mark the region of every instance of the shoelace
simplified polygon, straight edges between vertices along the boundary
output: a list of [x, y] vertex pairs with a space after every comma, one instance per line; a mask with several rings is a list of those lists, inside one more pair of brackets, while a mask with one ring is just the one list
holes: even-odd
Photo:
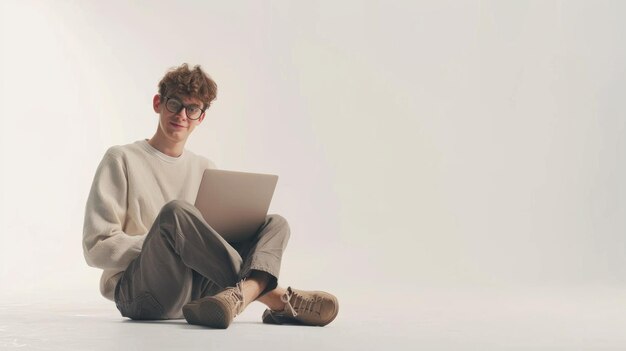
[[[288, 287], [287, 292], [281, 296], [281, 301], [285, 302], [285, 308], [288, 308], [293, 317], [297, 317], [298, 313], [296, 309], [300, 311], [300, 313], [320, 313], [322, 300], [320, 298], [316, 297], [312, 299], [311, 298], [307, 298], [296, 293], [295, 294], [291, 288], [292, 287]], [[295, 308], [291, 303], [291, 298], [294, 297], [294, 302]], [[314, 307], [318, 307], [316, 311], [314, 311]]]
[[235, 316], [241, 313], [245, 305], [244, 301], [244, 297], [242, 289], [242, 284], [245, 279], [235, 285], [236, 286], [227, 290], [224, 297], [230, 301], [235, 307], [236, 313], [235, 311]]

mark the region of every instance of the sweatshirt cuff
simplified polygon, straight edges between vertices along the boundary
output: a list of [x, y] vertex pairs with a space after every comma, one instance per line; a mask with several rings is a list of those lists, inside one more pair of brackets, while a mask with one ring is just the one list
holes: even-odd
[[147, 232], [146, 234], [138, 235], [129, 235], [130, 238], [132, 242], [132, 248], [138, 252], [141, 252], [143, 245], [144, 242], [147, 236]]

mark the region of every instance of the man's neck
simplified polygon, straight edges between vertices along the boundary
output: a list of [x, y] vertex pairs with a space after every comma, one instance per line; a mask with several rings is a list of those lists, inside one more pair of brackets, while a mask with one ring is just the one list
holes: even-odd
[[164, 154], [173, 157], [179, 157], [182, 153], [184, 149], [185, 142], [184, 141], [176, 143], [169, 140], [161, 137], [157, 134], [147, 141], [153, 147]]

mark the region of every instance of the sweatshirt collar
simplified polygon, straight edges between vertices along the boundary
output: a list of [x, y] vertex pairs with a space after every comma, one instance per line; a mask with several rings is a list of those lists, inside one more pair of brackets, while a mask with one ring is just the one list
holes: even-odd
[[173, 163], [183, 159], [186, 153], [184, 149], [182, 153], [179, 157], [173, 157], [165, 154], [155, 148], [148, 143], [148, 139], [142, 139], [144, 140], [137, 141], [148, 153], [153, 155], [164, 161], [169, 163]]

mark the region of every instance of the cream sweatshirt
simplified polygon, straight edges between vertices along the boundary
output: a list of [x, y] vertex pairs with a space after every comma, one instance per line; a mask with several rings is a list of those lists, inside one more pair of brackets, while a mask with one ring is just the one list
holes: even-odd
[[100, 282], [100, 291], [104, 297], [114, 301], [115, 287], [123, 272], [132, 260], [139, 255], [146, 236], [163, 205], [172, 200], [184, 200], [194, 204], [204, 170], [208, 168], [216, 168], [214, 163], [208, 159], [186, 150], [178, 157], [172, 157], [162, 153], [153, 147], [144, 139], [131, 144], [110, 147], [106, 152], [96, 171], [86, 206], [83, 233], [83, 247], [85, 259], [89, 265], [104, 270]]

